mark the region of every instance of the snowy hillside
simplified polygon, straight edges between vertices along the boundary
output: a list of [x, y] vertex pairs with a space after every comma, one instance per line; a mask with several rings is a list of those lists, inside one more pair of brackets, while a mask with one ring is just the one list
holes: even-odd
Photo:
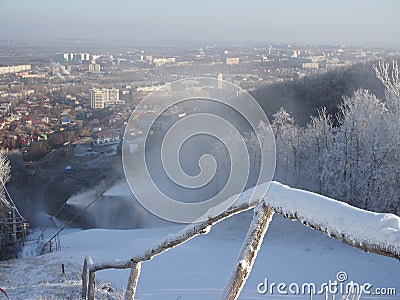
[[[257, 292], [257, 285], [267, 279], [271, 282], [299, 283], [312, 282], [319, 284], [336, 279], [336, 274], [342, 271], [346, 272], [349, 280], [361, 283], [367, 282], [372, 283], [374, 287], [394, 287], [400, 292], [400, 265], [396, 260], [360, 251], [310, 229], [297, 222], [293, 222], [276, 215], [258, 256], [249, 279], [239, 299], [310, 299], [305, 296], [262, 295]], [[182, 227], [169, 227], [127, 231], [93, 230], [71, 232], [62, 236], [61, 241], [62, 250], [35, 258], [29, 258], [0, 263], [0, 286], [10, 295], [11, 299], [79, 299], [81, 284], [80, 276], [84, 255], [92, 255], [96, 261], [103, 261], [111, 257], [124, 259], [157, 243], [169, 233], [178, 231]], [[240, 215], [217, 225], [208, 235], [198, 237], [143, 264], [136, 299], [218, 299], [236, 258], [249, 223], [249, 218]], [[97, 280], [111, 282], [115, 292], [107, 293], [97, 291], [96, 299], [118, 299], [127, 282], [129, 270], [109, 270], [97, 273]], [[400, 295], [395, 296], [379, 296], [379, 299], [400, 299]], [[66, 275], [61, 274], [61, 263], [65, 263]], [[321, 295], [313, 298], [324, 299]], [[371, 296], [365, 299], [377, 299]]]
[[[380, 299], [400, 299], [400, 263], [395, 259], [363, 252], [302, 224], [298, 221], [291, 221], [275, 214], [249, 277], [239, 299], [310, 299], [306, 292], [293, 294], [286, 289], [289, 296], [270, 288], [281, 283], [293, 287], [311, 283], [315, 285], [317, 294], [312, 299], [324, 299], [323, 293], [318, 293], [324, 283], [335, 282], [342, 286], [353, 281], [358, 284], [370, 284], [369, 295], [364, 294], [361, 299], [378, 299], [375, 293], [384, 291], [385, 295], [378, 295]], [[175, 225], [166, 227], [131, 230], [67, 230], [61, 237], [61, 250], [34, 258], [39, 246], [34, 240], [24, 247], [24, 259], [0, 262], [0, 287], [13, 299], [79, 299], [81, 291], [81, 272], [85, 256], [91, 256], [96, 264], [115, 259], [123, 261], [157, 245], [169, 235], [182, 231], [184, 226]], [[218, 299], [233, 268], [251, 221], [252, 212], [246, 212], [234, 216], [214, 226], [208, 235], [199, 236], [142, 264], [136, 299]], [[367, 212], [316, 194], [295, 189], [273, 182], [264, 201], [276, 211], [297, 219], [304, 223], [311, 224], [332, 235], [338, 236], [354, 245], [361, 246], [360, 241], [378, 245], [383, 249], [399, 250], [399, 216]], [[128, 280], [129, 270], [104, 270], [96, 273], [96, 299], [121, 299]], [[251, 190], [247, 190], [239, 199], [236, 205], [248, 201]], [[61, 273], [63, 263], [65, 267], [65, 274]]]

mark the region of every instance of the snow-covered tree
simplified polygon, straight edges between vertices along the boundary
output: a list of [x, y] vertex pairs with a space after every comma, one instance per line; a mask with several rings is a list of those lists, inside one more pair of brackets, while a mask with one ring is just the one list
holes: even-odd
[[10, 163], [6, 154], [1, 148], [0, 151], [0, 248], [1, 246], [2, 237], [4, 233], [4, 226], [3, 226], [6, 215], [6, 208], [10, 206], [6, 198], [5, 191], [5, 184], [9, 181], [10, 177], [10, 172], [11, 170]]
[[276, 137], [284, 132], [287, 127], [289, 126], [293, 126], [294, 124], [294, 119], [285, 109], [281, 108], [278, 112], [273, 115], [273, 120], [272, 127], [274, 131]]
[[382, 102], [369, 92], [365, 90], [359, 90], [351, 97], [345, 97], [341, 106], [340, 126], [338, 131], [341, 136], [344, 151], [342, 159], [344, 162], [344, 167], [342, 171], [343, 181], [343, 199], [356, 206], [366, 207], [368, 197], [372, 193], [376, 200], [380, 198], [375, 192], [375, 181], [379, 171], [379, 166], [383, 163], [382, 159], [383, 149], [385, 142], [384, 137], [378, 133], [384, 129], [383, 119], [386, 111], [385, 106]]
[[385, 87], [386, 89], [385, 91], [386, 99], [391, 109], [400, 110], [400, 68], [397, 61], [393, 59], [392, 64], [381, 62], [380, 61], [378, 65], [374, 65], [374, 69], [377, 77]]
[[375, 68], [378, 77], [387, 89], [385, 99], [379, 99], [367, 90], [358, 90], [353, 95], [343, 98], [336, 120], [337, 125], [333, 126], [333, 118], [325, 110], [321, 110], [318, 116], [312, 118], [310, 123], [304, 128], [298, 127], [289, 113], [282, 109], [275, 114], [272, 126], [276, 138], [277, 156], [277, 169], [275, 178], [285, 183], [332, 197], [337, 198], [359, 207], [377, 211], [400, 213], [400, 146], [400, 101], [399, 97], [400, 89], [398, 64], [394, 62], [390, 73], [388, 64], [381, 64]]
[[1, 148], [0, 153], [0, 195], [1, 199], [0, 204], [0, 211], [1, 211], [8, 202], [6, 199], [5, 194], [5, 184], [9, 181], [10, 177], [11, 167], [10, 168], [10, 163], [7, 156], [5, 152]]
[[385, 120], [387, 123], [387, 131], [389, 139], [387, 146], [387, 159], [390, 160], [387, 171], [387, 182], [391, 186], [390, 190], [391, 194], [389, 198], [390, 199], [394, 197], [389, 205], [399, 214], [400, 212], [400, 187], [398, 183], [400, 182], [400, 68], [397, 61], [393, 60], [391, 64], [382, 62], [374, 66], [375, 72], [377, 77], [386, 88], [385, 93], [386, 98], [385, 101], [389, 111], [385, 116]]
[[301, 164], [301, 158], [299, 152], [300, 137], [301, 129], [296, 125], [293, 117], [285, 110], [282, 107], [273, 117], [272, 127], [275, 136], [277, 157], [276, 170], [275, 174], [277, 179], [283, 182], [297, 186], [298, 180], [298, 174]]
[[332, 145], [333, 136], [332, 135], [332, 117], [328, 114], [326, 109], [319, 110], [318, 117], [312, 117], [310, 122], [304, 131], [303, 138], [303, 143], [304, 163], [301, 174], [306, 180], [302, 182], [302, 187], [309, 190], [313, 190], [321, 194], [326, 194], [326, 180], [323, 174], [323, 167], [330, 158], [328, 155]]

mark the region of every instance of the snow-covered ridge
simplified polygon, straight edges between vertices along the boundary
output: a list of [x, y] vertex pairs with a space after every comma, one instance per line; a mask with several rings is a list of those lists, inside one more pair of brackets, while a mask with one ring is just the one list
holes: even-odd
[[399, 260], [400, 252], [400, 217], [393, 214], [376, 213], [357, 208], [345, 203], [314, 193], [302, 190], [291, 188], [278, 182], [271, 182], [269, 189], [263, 200], [265, 204], [269, 206], [276, 212], [281, 214], [286, 217], [296, 219], [312, 227], [320, 230], [353, 246], [369, 251], [371, 247], [382, 254], [398, 258]]

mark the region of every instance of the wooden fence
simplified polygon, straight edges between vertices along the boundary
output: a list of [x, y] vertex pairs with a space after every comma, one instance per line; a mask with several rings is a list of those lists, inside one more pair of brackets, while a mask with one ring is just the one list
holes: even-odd
[[83, 264], [82, 283], [82, 299], [86, 299], [93, 300], [95, 295], [95, 272], [107, 269], [131, 269], [125, 294], [125, 300], [132, 300], [135, 298], [136, 288], [140, 274], [141, 267], [143, 262], [147, 261], [171, 248], [175, 247], [198, 235], [208, 233], [212, 226], [223, 220], [241, 212], [253, 209], [254, 212], [253, 219], [242, 247], [233, 272], [231, 274], [225, 286], [220, 299], [227, 300], [237, 299], [247, 279], [271, 220], [274, 213], [279, 213], [286, 218], [298, 220], [304, 224], [329, 235], [347, 244], [367, 252], [371, 252], [400, 260], [399, 244], [385, 246], [366, 240], [356, 240], [349, 234], [343, 233], [335, 233], [305, 217], [296, 213], [290, 213], [283, 211], [282, 207], [270, 205], [265, 201], [254, 201], [250, 203], [242, 203], [227, 210], [223, 213], [200, 223], [189, 225], [179, 233], [166, 238], [157, 246], [147, 250], [143, 253], [124, 261], [94, 262], [91, 257], [86, 257]]

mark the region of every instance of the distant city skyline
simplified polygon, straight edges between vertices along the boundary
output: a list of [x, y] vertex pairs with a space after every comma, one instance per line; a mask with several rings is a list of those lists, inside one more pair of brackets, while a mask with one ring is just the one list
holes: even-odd
[[142, 40], [166, 42], [171, 41], [204, 42], [259, 42], [313, 44], [342, 44], [358, 46], [391, 47], [400, 47], [400, 40], [398, 36], [400, 29], [400, 1], [394, 0], [333, 0], [276, 0], [272, 1], [254, 0], [247, 1], [231, 0], [210, 0], [194, 1], [172, 0], [168, 1], [154, 0], [140, 1], [71, 0], [62, 2], [50, 0], [17, 0], [15, 1], [1, 1], [0, 8], [2, 15], [0, 22], [0, 40], [53, 39], [61, 38], [72, 39], [99, 39]]

